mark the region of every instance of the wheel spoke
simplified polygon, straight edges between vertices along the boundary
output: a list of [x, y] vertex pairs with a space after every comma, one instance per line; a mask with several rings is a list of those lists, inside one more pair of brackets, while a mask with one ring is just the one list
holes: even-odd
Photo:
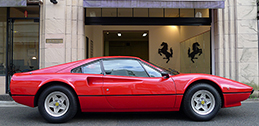
[[200, 110], [201, 107], [202, 109], [202, 106], [197, 104], [195, 107], [196, 110]]
[[206, 104], [207, 105], [212, 103], [213, 102], [209, 99], [206, 99], [205, 105]]
[[55, 106], [55, 102], [53, 101], [48, 104], [48, 105], [50, 108], [54, 108]]
[[209, 110], [209, 107], [206, 105], [202, 106], [202, 107], [205, 112]]
[[199, 103], [200, 99], [201, 98], [195, 97], [194, 100], [196, 103]]
[[52, 95], [52, 100], [55, 101], [59, 100], [58, 99], [58, 98], [55, 94], [53, 97]]
[[202, 93], [201, 96], [201, 98], [205, 99], [206, 98], [205, 93]]
[[65, 106], [64, 104], [60, 106], [61, 111], [62, 110], [65, 110], [66, 108], [66, 104]]
[[58, 114], [58, 113], [60, 109], [59, 107], [54, 107], [54, 113], [57, 114]]
[[66, 99], [62, 97], [60, 97], [59, 100], [60, 100], [63, 105], [64, 103], [64, 102]]

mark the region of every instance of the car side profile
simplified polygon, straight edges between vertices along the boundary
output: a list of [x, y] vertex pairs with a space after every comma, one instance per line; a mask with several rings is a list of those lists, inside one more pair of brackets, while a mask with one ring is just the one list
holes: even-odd
[[107, 57], [98, 57], [72, 62], [24, 73], [17, 73], [13, 75], [10, 85], [10, 94], [15, 101], [21, 104], [33, 107], [38, 107], [39, 111], [43, 118], [50, 122], [65, 122], [71, 119], [78, 111], [85, 112], [145, 112], [168, 111], [178, 111], [182, 110], [191, 120], [200, 120], [205, 121], [210, 120], [215, 117], [221, 108], [240, 106], [242, 101], [247, 99], [253, 91], [253, 88], [249, 86], [236, 81], [212, 75], [204, 74], [184, 74], [158, 67], [137, 57], [121, 56], [111, 56]]

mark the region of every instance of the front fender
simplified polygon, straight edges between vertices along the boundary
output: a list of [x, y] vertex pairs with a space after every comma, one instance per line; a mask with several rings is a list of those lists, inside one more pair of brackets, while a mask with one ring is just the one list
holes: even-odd
[[216, 80], [212, 77], [208, 77], [208, 75], [204, 76], [206, 75], [196, 74], [180, 74], [172, 78], [174, 81], [176, 86], [176, 90], [177, 94], [184, 94], [184, 93], [190, 85], [195, 83], [199, 81], [204, 81], [205, 83], [205, 81], [209, 82], [214, 83], [221, 88], [221, 87]]

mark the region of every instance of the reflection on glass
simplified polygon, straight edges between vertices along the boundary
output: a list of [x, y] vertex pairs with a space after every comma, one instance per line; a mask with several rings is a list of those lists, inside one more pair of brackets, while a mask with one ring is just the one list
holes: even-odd
[[149, 17], [163, 17], [163, 8], [150, 8], [149, 11]]
[[101, 8], [87, 8], [86, 11], [86, 17], [101, 17]]
[[30, 6], [28, 7], [14, 7], [10, 8], [10, 17], [21, 18], [26, 18], [35, 17], [39, 17], [39, 6]]
[[195, 17], [198, 18], [209, 18], [209, 9], [195, 9]]
[[103, 8], [102, 11], [102, 17], [117, 17], [117, 9], [115, 8]]
[[151, 77], [162, 77], [161, 73], [147, 65], [143, 63], [142, 64], [143, 66], [150, 76]]
[[82, 72], [82, 73], [93, 74], [102, 74], [101, 67], [100, 66], [100, 62], [99, 61], [97, 62], [86, 65], [82, 67], [81, 66]]
[[118, 11], [118, 17], [132, 17], [132, 9], [130, 8], [119, 8]]
[[38, 56], [39, 48], [39, 22], [38, 22], [34, 20], [24, 20], [20, 19], [22, 20], [15, 20], [13, 24], [13, 31], [12, 29], [13, 37], [13, 50], [12, 61], [9, 61], [10, 64], [14, 73], [21, 72], [25, 72], [37, 69], [39, 69], [39, 60]]
[[117, 59], [115, 60], [104, 60], [103, 63], [105, 72], [107, 75], [111, 75], [128, 76], [144, 77], [148, 77], [147, 73], [145, 71], [141, 65], [140, 65], [138, 61], [134, 60], [126, 59], [117, 60]]
[[7, 8], [0, 8], [0, 13], [1, 11], [0, 16], [0, 75], [4, 75], [5, 74], [6, 64], [5, 65], [6, 61], [6, 26], [7, 22], [6, 24], [7, 18], [6, 20], [7, 14]]
[[180, 9], [180, 17], [194, 17], [194, 9]]
[[134, 8], [134, 17], [148, 17], [148, 8]]
[[167, 8], [165, 10], [165, 17], [179, 17], [179, 9], [175, 9]]
[[87, 8], [86, 11], [86, 17], [188, 17], [195, 18], [193, 17], [202, 18], [209, 18], [209, 9], [181, 9], [163, 8]]

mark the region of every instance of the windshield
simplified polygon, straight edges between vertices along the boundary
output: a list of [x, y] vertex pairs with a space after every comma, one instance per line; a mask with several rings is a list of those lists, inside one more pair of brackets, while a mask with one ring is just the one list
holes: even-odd
[[153, 63], [146, 61], [147, 62], [157, 67], [162, 71], [164, 71], [172, 75], [177, 75], [181, 73], [177, 71], [177, 70], [169, 68], [167, 69], [159, 66]]
[[180, 74], [177, 70], [169, 68], [167, 69], [160, 67], [159, 68], [163, 70], [161, 71], [164, 71], [172, 75], [176, 75]]

